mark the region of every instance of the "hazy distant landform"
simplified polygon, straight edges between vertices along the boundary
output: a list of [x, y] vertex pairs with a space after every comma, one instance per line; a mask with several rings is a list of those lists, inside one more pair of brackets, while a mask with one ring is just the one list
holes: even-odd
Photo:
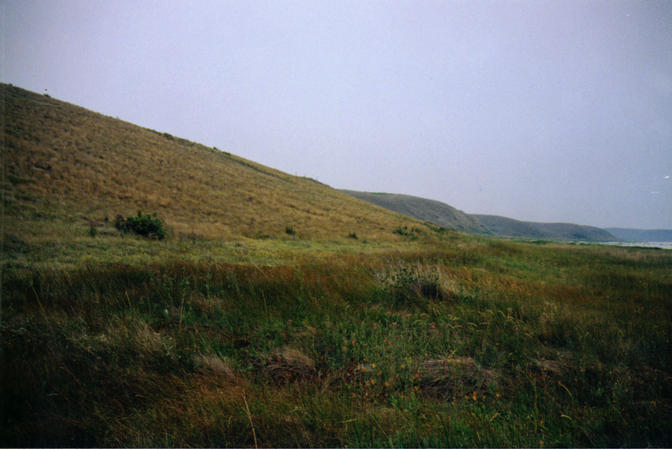
[[477, 218], [442, 202], [408, 195], [385, 193], [362, 192], [350, 190], [342, 190], [343, 192], [361, 199], [400, 213], [450, 229], [472, 233], [486, 233], [487, 229]]
[[509, 218], [491, 215], [468, 214], [444, 203], [438, 201], [400, 194], [362, 192], [343, 190], [344, 192], [386, 208], [450, 229], [477, 234], [486, 234], [505, 237], [598, 242], [617, 241], [618, 238], [607, 231], [596, 227], [566, 223], [539, 223], [522, 221]]
[[480, 222], [484, 224], [489, 231], [496, 235], [503, 236], [512, 237], [585, 241], [604, 242], [617, 240], [617, 238], [604, 229], [590, 226], [567, 223], [541, 223], [521, 221], [505, 217], [478, 214], [474, 215]]
[[641, 229], [617, 228], [606, 228], [607, 231], [621, 240], [629, 242], [672, 242], [672, 230], [666, 229], [645, 230]]

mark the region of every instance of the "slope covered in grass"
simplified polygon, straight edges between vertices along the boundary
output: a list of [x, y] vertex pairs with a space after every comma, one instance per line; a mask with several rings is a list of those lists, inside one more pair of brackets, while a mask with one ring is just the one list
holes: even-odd
[[358, 200], [311, 179], [292, 176], [222, 151], [95, 113], [61, 101], [3, 84], [0, 88], [4, 125], [2, 130], [5, 215], [34, 219], [44, 215], [46, 210], [99, 222], [106, 216], [112, 220], [117, 214], [126, 215], [141, 210], [158, 212], [177, 233], [222, 238], [236, 236], [259, 237], [284, 235], [288, 227], [302, 238], [343, 238], [353, 233], [362, 238], [389, 240], [400, 239], [391, 231], [397, 227], [417, 224], [413, 220]]
[[606, 230], [589, 226], [565, 223], [541, 223], [521, 221], [499, 216], [488, 215], [468, 214], [441, 202], [402, 194], [378, 193], [341, 190], [345, 193], [396, 212], [449, 229], [476, 234], [483, 234], [504, 237], [603, 242], [619, 240]]
[[345, 193], [388, 209], [449, 229], [466, 232], [475, 233], [482, 233], [487, 232], [485, 228], [477, 219], [453, 207], [441, 202], [413, 196], [400, 194], [364, 192], [348, 190], [341, 190]]
[[[413, 447], [670, 446], [672, 442], [672, 251], [646, 249], [510, 242], [437, 229], [351, 197], [310, 180], [290, 176], [225, 153], [115, 120], [39, 95], [3, 85], [3, 216], [0, 267], [0, 446], [165, 447]], [[163, 241], [122, 234], [114, 228], [114, 213], [132, 214], [139, 208], [158, 211], [173, 229]]]

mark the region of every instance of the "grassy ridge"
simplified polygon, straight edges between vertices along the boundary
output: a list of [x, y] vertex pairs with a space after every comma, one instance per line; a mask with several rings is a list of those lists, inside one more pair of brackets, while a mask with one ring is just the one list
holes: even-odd
[[400, 226], [420, 226], [417, 221], [358, 200], [311, 179], [292, 176], [222, 151], [95, 113], [70, 104], [0, 83], [0, 100], [4, 105], [2, 134], [3, 150], [3, 196], [6, 216], [40, 220], [47, 213], [72, 223], [84, 221], [98, 225], [106, 217], [113, 219], [117, 214], [128, 215], [140, 210], [158, 212], [177, 233], [213, 238], [254, 238], [283, 236], [287, 227], [293, 228], [298, 238], [345, 239], [350, 233], [369, 240], [403, 240], [390, 231]]
[[[668, 446], [671, 441], [671, 255], [665, 251], [521, 244], [473, 238], [424, 247], [420, 245], [364, 254], [333, 245], [318, 258], [309, 257], [313, 249], [282, 248], [283, 258], [270, 265], [242, 257], [236, 264], [207, 261], [197, 246], [184, 261], [139, 263], [85, 263], [61, 268], [9, 269], [4, 272], [2, 334], [3, 365], [1, 445], [200, 446]], [[137, 250], [156, 243], [137, 239]]]
[[486, 233], [487, 229], [474, 217], [439, 201], [416, 197], [408, 195], [384, 193], [363, 192], [347, 190], [341, 190], [350, 195], [391, 210], [449, 229], [472, 233]]
[[490, 215], [467, 214], [448, 205], [438, 201], [401, 194], [377, 193], [341, 190], [345, 193], [396, 212], [449, 229], [476, 234], [518, 238], [602, 242], [615, 241], [619, 239], [606, 230], [590, 226], [567, 223], [540, 223], [515, 220], [510, 218]]
[[490, 215], [471, 215], [482, 223], [490, 233], [500, 236], [528, 238], [557, 239], [563, 240], [605, 242], [619, 240], [615, 236], [611, 234], [606, 230], [592, 226], [580, 225], [569, 223], [543, 223], [520, 221], [505, 217]]

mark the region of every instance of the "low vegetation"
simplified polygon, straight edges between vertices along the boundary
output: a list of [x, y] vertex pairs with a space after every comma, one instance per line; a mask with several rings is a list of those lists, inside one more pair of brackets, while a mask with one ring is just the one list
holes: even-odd
[[0, 372], [0, 446], [288, 447], [459, 446], [672, 446], [672, 251], [563, 244], [544, 241], [522, 243], [462, 234], [405, 217], [345, 195], [309, 179], [297, 178], [174, 136], [140, 128], [39, 95], [0, 84], [5, 106], [1, 259]]
[[148, 238], [161, 240], [166, 237], [166, 229], [164, 223], [155, 213], [148, 215], [143, 215], [141, 211], [138, 211], [137, 215], [124, 218], [120, 215], [117, 216], [115, 222], [115, 228], [123, 233], [133, 233]]
[[[161, 252], [137, 260], [127, 253], [116, 262], [82, 258], [75, 264], [61, 264], [40, 253], [43, 263], [28, 264], [26, 255], [42, 249], [15, 244], [4, 268], [2, 334], [3, 370], [0, 442], [4, 446], [64, 445], [85, 446], [665, 446], [672, 442], [671, 324], [672, 256], [666, 251], [578, 246], [540, 245], [461, 238], [425, 248], [417, 242], [372, 250], [356, 240], [351, 248], [334, 243], [312, 248], [299, 246], [300, 242], [267, 241], [271, 252], [240, 242], [253, 250], [233, 263], [214, 261], [204, 249], [223, 245], [216, 242], [166, 241], [170, 252], [189, 242], [183, 256], [168, 262]], [[107, 235], [104, 226], [96, 240], [107, 247], [129, 240]], [[132, 251], [147, 251], [156, 244], [138, 237]]]

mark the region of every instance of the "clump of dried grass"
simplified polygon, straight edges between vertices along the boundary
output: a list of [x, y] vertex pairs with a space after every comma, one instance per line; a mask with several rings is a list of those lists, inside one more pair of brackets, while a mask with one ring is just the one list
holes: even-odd
[[297, 349], [289, 347], [284, 347], [275, 350], [265, 357], [255, 361], [255, 365], [260, 369], [263, 374], [272, 380], [275, 384], [284, 384], [313, 379], [316, 375], [315, 362], [309, 357]]
[[204, 373], [211, 373], [231, 380], [235, 378], [235, 375], [233, 370], [227, 362], [215, 354], [197, 354], [193, 356], [193, 362], [198, 370]]
[[436, 397], [451, 397], [478, 390], [486, 390], [490, 387], [495, 385], [499, 374], [494, 370], [482, 368], [472, 357], [444, 357], [436, 359], [429, 359], [422, 362], [418, 371], [419, 376], [415, 385], [424, 393]]
[[561, 374], [565, 370], [565, 366], [560, 360], [554, 360], [542, 359], [540, 360], [534, 360], [535, 364], [535, 367], [545, 375], [557, 376]]

